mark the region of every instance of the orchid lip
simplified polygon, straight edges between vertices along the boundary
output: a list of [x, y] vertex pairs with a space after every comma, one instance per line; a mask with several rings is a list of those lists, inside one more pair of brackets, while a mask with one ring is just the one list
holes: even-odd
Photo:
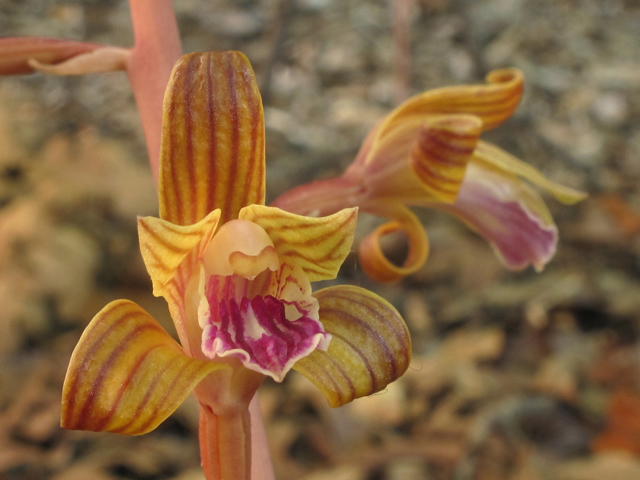
[[[317, 302], [313, 297], [296, 302], [278, 298], [264, 291], [252, 297], [248, 292], [251, 288], [250, 281], [239, 276], [227, 277], [211, 276], [206, 280], [205, 295], [199, 313], [201, 326], [203, 327], [202, 346], [203, 353], [209, 358], [220, 357], [232, 357], [240, 359], [245, 367], [270, 376], [280, 383], [295, 362], [318, 348], [327, 350], [331, 336], [324, 329], [318, 318]], [[202, 307], [206, 301], [209, 309]], [[261, 277], [257, 282], [265, 280]]]

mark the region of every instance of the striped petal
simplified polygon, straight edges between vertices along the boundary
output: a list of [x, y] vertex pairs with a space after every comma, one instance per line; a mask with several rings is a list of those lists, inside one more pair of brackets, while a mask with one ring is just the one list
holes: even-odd
[[557, 200], [565, 204], [574, 204], [585, 199], [587, 194], [551, 181], [530, 165], [525, 163], [496, 146], [486, 142], [480, 141], [474, 154], [473, 162], [498, 169], [506, 173], [516, 175], [525, 179], [542, 189], [547, 191], [553, 195]]
[[410, 165], [428, 193], [435, 199], [447, 203], [453, 203], [457, 195], [463, 180], [467, 165], [471, 158], [479, 139], [482, 128], [482, 121], [477, 117], [470, 115], [453, 115], [441, 117], [427, 124], [420, 129], [410, 154]]
[[265, 171], [264, 156], [264, 124], [262, 103], [253, 71], [246, 57], [238, 52], [211, 52], [184, 55], [175, 66], [165, 95], [159, 178], [160, 217], [178, 225], [189, 225], [197, 222], [215, 209], [221, 209], [221, 223], [236, 218], [242, 207], [252, 204], [263, 204]]
[[163, 296], [170, 286], [178, 267], [189, 253], [197, 247], [199, 251], [204, 249], [213, 235], [219, 222], [220, 210], [214, 210], [199, 222], [193, 225], [185, 226], [176, 225], [167, 221], [153, 217], [138, 218], [138, 229], [141, 253], [148, 272], [152, 280], [154, 296]]
[[147, 312], [133, 302], [120, 300], [111, 303], [98, 313], [87, 327], [73, 353], [63, 387], [61, 424], [64, 428], [80, 430], [105, 431], [130, 435], [139, 435], [153, 430], [176, 409], [201, 380], [214, 370], [227, 367], [206, 361], [196, 360], [185, 355], [180, 347]]
[[399, 123], [410, 122], [414, 119], [436, 114], [471, 114], [481, 118], [483, 125], [483, 130], [494, 128], [511, 116], [519, 104], [522, 96], [524, 79], [522, 72], [516, 69], [503, 69], [490, 72], [486, 78], [488, 85], [469, 85], [446, 87], [427, 91], [406, 101], [387, 117], [379, 129], [378, 138], [382, 137], [391, 129], [395, 128]]
[[411, 357], [411, 342], [408, 330], [400, 315], [392, 305], [371, 292], [355, 286], [339, 286], [320, 290], [314, 294], [320, 305], [320, 318], [327, 333], [332, 334], [332, 340], [327, 351], [316, 350], [296, 363], [293, 368], [307, 377], [327, 396], [330, 406], [335, 407], [343, 405], [357, 398], [383, 390], [387, 385], [401, 376], [408, 368]]
[[357, 208], [344, 209], [330, 216], [318, 218], [308, 217], [293, 214], [277, 208], [258, 205], [252, 205], [240, 210], [240, 219], [248, 220], [257, 224], [265, 230], [273, 242], [281, 261], [291, 261], [298, 265], [307, 275], [311, 282], [315, 281], [332, 279], [336, 277], [341, 265], [350, 251], [357, 221]]
[[[397, 203], [384, 205], [377, 204], [369, 210], [376, 215], [394, 219], [394, 221], [383, 224], [363, 240], [360, 245], [359, 254], [360, 264], [367, 275], [374, 280], [383, 283], [391, 283], [396, 282], [420, 269], [424, 265], [429, 253], [429, 241], [421, 222], [407, 207]], [[385, 256], [380, 243], [381, 237], [391, 234], [397, 231], [402, 231], [407, 237], [409, 252], [402, 266], [395, 265]]]
[[0, 74], [5, 75], [31, 73], [35, 71], [30, 61], [34, 60], [42, 64], [57, 64], [77, 56], [91, 52], [102, 47], [100, 45], [82, 42], [40, 37], [17, 37], [0, 39]]

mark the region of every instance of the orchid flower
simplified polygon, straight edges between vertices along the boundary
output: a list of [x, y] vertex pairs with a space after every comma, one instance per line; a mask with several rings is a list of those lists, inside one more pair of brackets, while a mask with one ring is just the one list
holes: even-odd
[[134, 303], [123, 299], [110, 303], [89, 323], [72, 355], [63, 390], [62, 424], [65, 428], [139, 435], [155, 429], [193, 391], [200, 405], [200, 441], [203, 466], [207, 479], [249, 479], [251, 468], [249, 402], [267, 375], [280, 382], [292, 367], [307, 377], [324, 393], [333, 408], [381, 390], [407, 370], [411, 354], [410, 334], [398, 312], [385, 300], [362, 288], [351, 286], [328, 287], [312, 294], [310, 282], [335, 278], [351, 247], [358, 209], [349, 208], [322, 218], [305, 217], [264, 205], [265, 188], [264, 127], [262, 103], [250, 63], [240, 52], [186, 54], [175, 66], [165, 95], [160, 154], [159, 190], [160, 218], [146, 217], [137, 219], [142, 256], [153, 283], [153, 295], [165, 297], [181, 343], [177, 344], [155, 319]]
[[[538, 272], [554, 256], [558, 239], [557, 228], [544, 202], [529, 183], [546, 190], [563, 203], [572, 204], [585, 198], [583, 193], [550, 181], [535, 169], [495, 146], [480, 139], [482, 132], [496, 127], [508, 118], [520, 103], [523, 87], [523, 74], [515, 68], [492, 71], [487, 77], [488, 85], [448, 87], [425, 92], [406, 101], [374, 127], [364, 142], [354, 162], [341, 177], [318, 181], [292, 189], [274, 201], [273, 206], [304, 215], [327, 215], [343, 208], [358, 205], [362, 211], [393, 220], [378, 228], [362, 242], [359, 253], [362, 267], [369, 276], [380, 282], [393, 282], [420, 269], [428, 257], [429, 243], [423, 228], [409, 206], [422, 206], [446, 211], [457, 217], [489, 241], [499, 257], [509, 269], [520, 270], [532, 265]], [[405, 232], [410, 247], [403, 266], [396, 266], [385, 256], [380, 245], [381, 237], [399, 230]]]

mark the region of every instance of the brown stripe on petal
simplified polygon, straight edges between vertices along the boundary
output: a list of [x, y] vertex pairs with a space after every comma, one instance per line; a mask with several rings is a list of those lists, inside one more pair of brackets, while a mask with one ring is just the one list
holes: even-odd
[[221, 222], [236, 218], [239, 210], [246, 205], [264, 203], [264, 124], [262, 104], [253, 71], [246, 57], [238, 52], [210, 52], [184, 55], [174, 68], [165, 97], [161, 147], [159, 189], [161, 218], [179, 225], [188, 225], [198, 222], [214, 209], [222, 209]]
[[[320, 350], [316, 350], [308, 357], [302, 359], [293, 367], [302, 373], [301, 367], [305, 369], [307, 378], [311, 378], [312, 374], [314, 378], [321, 379], [313, 383], [317, 383], [326, 384], [330, 386], [323, 392], [329, 399], [330, 404], [342, 405], [348, 403], [355, 398], [357, 393], [355, 385], [352, 378], [342, 365], [326, 352]], [[321, 358], [323, 361], [316, 361], [316, 357]], [[306, 360], [312, 356], [314, 357], [310, 361]]]
[[[377, 385], [377, 379], [373, 368], [366, 355], [358, 349], [358, 347], [347, 338], [343, 336], [333, 332], [332, 337], [332, 341], [338, 340], [342, 342], [347, 346], [352, 349], [353, 353], [358, 356], [364, 365], [366, 370], [369, 372], [371, 383], [371, 389], [378, 392]], [[389, 357], [391, 358], [391, 364], [395, 371], [395, 367], [393, 357]], [[356, 393], [354, 387], [354, 394]]]
[[357, 219], [357, 208], [345, 209], [326, 217], [316, 218], [297, 215], [272, 207], [254, 205], [241, 210], [240, 218], [251, 221], [261, 226], [267, 233], [273, 242], [279, 256], [283, 261], [287, 259], [296, 263], [308, 275], [310, 282], [335, 278], [344, 260], [351, 250]]
[[101, 431], [108, 423], [112, 418], [116, 411], [117, 406], [121, 403], [122, 398], [129, 387], [133, 378], [151, 352], [157, 348], [159, 348], [159, 345], [152, 345], [147, 351], [142, 353], [136, 360], [134, 365], [131, 370], [131, 374], [123, 383], [120, 387], [116, 398], [113, 403], [111, 410], [105, 415], [101, 422], [97, 422], [97, 430]]
[[482, 129], [482, 120], [478, 117], [471, 115], [449, 115], [439, 117], [422, 126], [419, 131], [410, 154], [410, 163], [413, 170], [422, 183], [425, 190], [434, 200], [449, 203], [454, 203], [463, 180], [468, 162], [470, 161], [479, 139]]
[[[129, 434], [141, 434], [151, 430], [175, 410], [202, 378], [215, 369], [224, 368], [213, 363], [196, 360], [186, 356], [178, 345], [149, 314], [132, 302], [121, 300], [110, 303], [96, 315], [83, 334], [73, 353], [63, 388], [61, 425], [66, 428], [96, 431], [117, 431]], [[137, 423], [143, 415], [150, 415], [151, 421], [146, 418], [142, 429]], [[194, 370], [187, 375], [180, 375], [184, 370]], [[181, 368], [175, 368], [176, 362]]]
[[[142, 421], [120, 429], [118, 433], [129, 434], [135, 434], [136, 430], [146, 432], [154, 429], [154, 425], [157, 421], [158, 415], [166, 405], [172, 403], [172, 397], [181, 393], [175, 389], [179, 386], [179, 382], [189, 378], [191, 376], [185, 374], [186, 371], [193, 367], [193, 362], [185, 361], [185, 357], [175, 357], [161, 374], [159, 378], [153, 378], [153, 387], [148, 389], [145, 399], [146, 401], [144, 405], [139, 405], [136, 410], [137, 415], [133, 419]], [[172, 372], [170, 384], [162, 382], [166, 375], [177, 363], [178, 365], [177, 372]]]
[[138, 228], [140, 247], [144, 262], [153, 284], [153, 291], [156, 296], [165, 295], [170, 284], [180, 271], [183, 275], [190, 276], [193, 266], [193, 262], [184, 262], [195, 251], [194, 259], [198, 257], [200, 251], [209, 241], [216, 230], [221, 211], [217, 210], [210, 213], [199, 222], [193, 225], [183, 226], [175, 225], [167, 221], [151, 217], [138, 218]]
[[[98, 321], [97, 318], [107, 317], [118, 318], [120, 322], [128, 322], [134, 314], [124, 305], [120, 302], [112, 302], [100, 311], [93, 320], [86, 328], [81, 339], [86, 338], [86, 341], [79, 341], [73, 353], [81, 357], [95, 359], [100, 363], [106, 360], [106, 357], [102, 359], [98, 356], [110, 354], [101, 349], [101, 345], [106, 341], [111, 338], [118, 324]], [[82, 386], [83, 380], [82, 375], [85, 375], [84, 369], [75, 371], [68, 369], [64, 384], [69, 384], [72, 391], [77, 392], [83, 388], [87, 390], [87, 395], [91, 395], [91, 391], [93, 384], [85, 382]], [[69, 411], [76, 411], [75, 405], [77, 401], [81, 396], [73, 396], [68, 399], [68, 405]]]
[[[149, 404], [152, 397], [165, 373], [165, 371], [172, 367], [172, 366], [179, 357], [180, 356], [176, 356], [165, 364], [165, 370], [156, 371], [151, 381], [145, 390], [146, 390], [144, 397], [135, 410], [132, 415], [132, 418], [136, 419], [140, 424], [139, 420], [142, 416], [145, 410], [149, 409]], [[134, 427], [133, 423], [125, 424], [120, 427], [110, 430], [114, 433], [119, 433], [123, 434], [130, 428]]]
[[[78, 414], [73, 428], [87, 431], [89, 424], [97, 431], [101, 431], [111, 418], [117, 407], [121, 394], [110, 400], [111, 408], [105, 409], [107, 402], [102, 401], [102, 396], [111, 394], [111, 392], [102, 392], [103, 385], [107, 379], [107, 374], [119, 360], [131, 350], [130, 344], [143, 334], [150, 329], [161, 330], [161, 327], [153, 325], [139, 325], [134, 328], [124, 332], [120, 329], [116, 328], [111, 332], [111, 336], [96, 346], [102, 348], [106, 343], [116, 347], [109, 351], [108, 359], [95, 369], [95, 374], [91, 380], [91, 389], [85, 399], [81, 410]], [[128, 383], [139, 367], [137, 359], [129, 367], [129, 373], [122, 383]], [[95, 410], [100, 410], [101, 415], [95, 415]], [[121, 338], [119, 337], [122, 332], [126, 334]], [[140, 355], [145, 357], [145, 352]]]
[[[404, 373], [408, 367], [411, 356], [411, 342], [407, 328], [398, 312], [387, 302], [373, 293], [358, 287], [350, 286], [339, 286], [321, 290], [315, 293], [320, 305], [320, 319], [326, 331], [334, 336], [326, 353], [317, 350], [295, 364], [294, 368], [311, 380], [327, 397], [332, 407], [339, 406], [359, 397], [369, 395], [381, 390]], [[354, 389], [350, 391], [339, 385], [347, 379], [347, 385], [353, 385]]]
[[486, 78], [488, 85], [468, 85], [448, 87], [427, 91], [408, 100], [401, 105], [390, 115], [385, 119], [378, 132], [378, 138], [397, 126], [398, 122], [411, 121], [416, 118], [425, 118], [431, 115], [446, 114], [471, 114], [481, 118], [483, 125], [483, 130], [494, 128], [511, 116], [519, 104], [523, 91], [524, 76], [519, 69], [501, 69], [489, 73]]
[[376, 317], [378, 322], [391, 332], [397, 343], [398, 348], [407, 350], [411, 349], [410, 337], [406, 336], [406, 330], [403, 324], [395, 321], [396, 309], [389, 304], [385, 305], [375, 301], [371, 301], [368, 297], [362, 296], [359, 298], [348, 290], [341, 292], [333, 292], [333, 296], [336, 300], [341, 298], [346, 302], [357, 304], [359, 309], [369, 317]]

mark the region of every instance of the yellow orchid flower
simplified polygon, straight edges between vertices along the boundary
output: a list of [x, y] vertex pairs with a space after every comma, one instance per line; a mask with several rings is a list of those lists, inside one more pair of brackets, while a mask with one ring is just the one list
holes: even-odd
[[110, 303], [88, 325], [72, 355], [63, 390], [62, 425], [67, 428], [137, 435], [155, 429], [193, 390], [200, 405], [200, 438], [203, 468], [208, 479], [249, 479], [251, 454], [249, 402], [266, 375], [280, 382], [290, 368], [300, 371], [323, 391], [332, 407], [381, 390], [407, 370], [411, 355], [410, 337], [401, 316], [389, 303], [367, 290], [351, 286], [330, 287], [312, 294], [310, 282], [334, 278], [351, 247], [358, 210], [352, 207], [323, 218], [304, 217], [264, 205], [264, 127], [262, 103], [251, 66], [241, 52], [186, 54], [174, 67], [164, 101], [159, 181], [160, 218], [138, 218], [141, 253], [153, 283], [153, 294], [165, 297], [181, 343], [176, 343], [149, 314], [133, 302], [121, 300]]
[[[558, 235], [556, 226], [542, 199], [524, 180], [546, 190], [563, 203], [572, 204], [584, 198], [584, 193], [551, 182], [536, 170], [495, 146], [479, 139], [482, 132], [496, 127], [508, 118], [519, 104], [523, 89], [523, 74], [515, 68], [492, 71], [487, 77], [488, 85], [454, 86], [425, 92], [406, 101], [375, 126], [363, 144], [354, 162], [341, 177], [319, 181], [290, 190], [273, 202], [273, 206], [304, 215], [326, 215], [348, 206], [359, 206], [361, 210], [393, 220], [380, 227], [362, 242], [359, 253], [362, 266], [367, 274], [378, 281], [393, 282], [417, 271], [427, 259], [429, 248], [428, 239], [419, 221], [407, 206], [422, 206], [444, 210], [458, 217], [489, 241], [508, 268], [519, 270], [531, 265], [540, 271], [555, 253]], [[380, 237], [402, 229], [408, 237], [409, 252], [403, 266], [396, 266], [386, 258], [380, 246]]]

